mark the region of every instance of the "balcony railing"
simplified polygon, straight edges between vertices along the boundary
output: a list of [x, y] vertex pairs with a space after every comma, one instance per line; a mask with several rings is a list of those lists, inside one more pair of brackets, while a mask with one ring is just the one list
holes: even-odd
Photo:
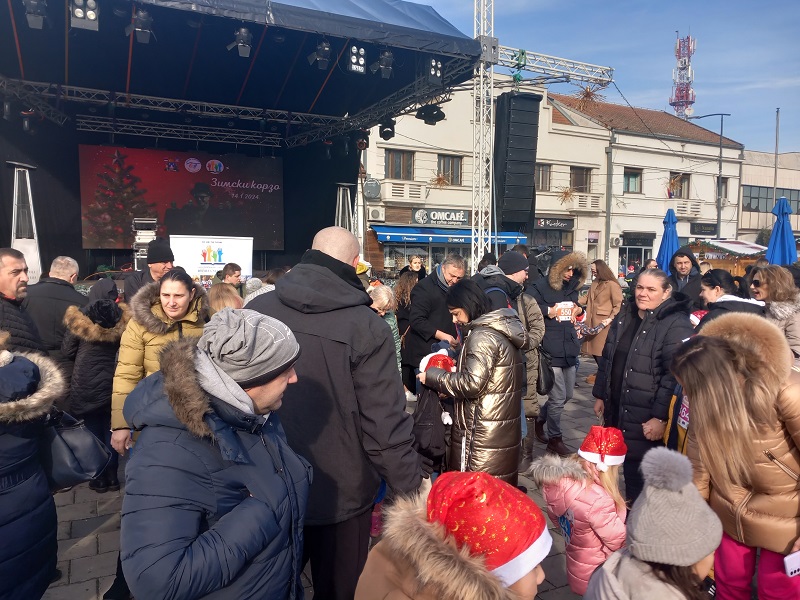
[[420, 202], [425, 198], [426, 184], [422, 182], [414, 181], [388, 180], [382, 181], [382, 192], [381, 196], [384, 201], [391, 200], [399, 201]]
[[701, 200], [693, 199], [676, 199], [674, 202], [675, 206], [674, 207], [675, 213], [678, 218], [689, 219], [699, 219], [702, 215], [702, 209], [703, 203]]
[[571, 212], [594, 213], [602, 212], [601, 195], [595, 194], [578, 193], [573, 195], [572, 199], [567, 204], [567, 210]]

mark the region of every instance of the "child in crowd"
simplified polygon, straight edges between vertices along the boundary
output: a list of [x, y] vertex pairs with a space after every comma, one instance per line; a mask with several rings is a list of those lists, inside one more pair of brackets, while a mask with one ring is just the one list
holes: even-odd
[[398, 371], [402, 371], [401, 354], [401, 345], [400, 336], [397, 323], [394, 312], [397, 305], [393, 290], [388, 286], [381, 284], [374, 286], [369, 286], [367, 291], [373, 301], [371, 308], [377, 312], [387, 323], [392, 331], [397, 359], [397, 363]]
[[424, 495], [399, 500], [385, 512], [384, 537], [370, 552], [356, 590], [355, 600], [372, 600], [376, 598], [402, 598], [421, 600], [533, 600], [545, 576], [540, 564], [549, 552], [552, 542], [543, 514], [530, 498], [512, 486], [484, 472], [447, 472], [437, 477], [426, 499]]
[[577, 594], [585, 594], [591, 573], [625, 543], [625, 521], [627, 510], [618, 485], [619, 469], [624, 460], [627, 449], [620, 430], [610, 427], [592, 426], [577, 454], [563, 458], [551, 453], [533, 462], [528, 475], [542, 489], [549, 517], [560, 528], [565, 540], [567, 571], [570, 588]]
[[591, 577], [583, 600], [632, 600], [647, 599], [670, 600], [701, 600], [709, 598], [701, 583], [713, 565], [714, 553], [722, 538], [722, 526], [718, 517], [703, 499], [692, 481], [692, 465], [686, 457], [676, 452], [661, 447], [650, 450], [643, 458], [641, 468], [644, 478], [644, 488], [632, 507], [627, 520], [627, 547], [614, 553]]

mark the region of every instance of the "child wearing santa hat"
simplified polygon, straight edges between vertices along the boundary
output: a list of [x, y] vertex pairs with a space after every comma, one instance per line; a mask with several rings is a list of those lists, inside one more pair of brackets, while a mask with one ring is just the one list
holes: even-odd
[[371, 600], [375, 598], [404, 598], [416, 600], [533, 600], [545, 575], [539, 563], [548, 555], [552, 542], [543, 514], [531, 499], [514, 487], [484, 472], [446, 472], [438, 477], [428, 495], [398, 500], [386, 513], [383, 540], [371, 550], [356, 589], [355, 600]]
[[566, 542], [566, 558], [568, 581], [573, 592], [581, 595], [585, 593], [591, 573], [614, 552], [624, 545], [626, 536], [625, 523], [627, 509], [618, 485], [619, 471], [627, 451], [621, 430], [611, 427], [592, 426], [577, 454], [563, 458], [551, 453], [533, 462], [527, 474], [542, 489], [549, 517], [560, 528]]

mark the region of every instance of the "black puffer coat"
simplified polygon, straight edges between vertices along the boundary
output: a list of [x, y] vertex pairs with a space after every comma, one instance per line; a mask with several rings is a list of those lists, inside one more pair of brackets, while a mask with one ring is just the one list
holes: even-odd
[[418, 365], [423, 357], [432, 352], [431, 346], [439, 341], [434, 337], [437, 330], [454, 336], [458, 334], [446, 304], [447, 291], [442, 288], [437, 281], [440, 267], [437, 267], [426, 277], [419, 282], [411, 291], [410, 329], [405, 339], [408, 361], [413, 365]]
[[83, 415], [106, 406], [110, 414], [113, 379], [115, 371], [120, 340], [129, 318], [126, 305], [118, 305], [110, 300], [98, 300], [81, 309], [74, 306], [67, 309], [64, 319], [67, 329], [62, 344], [62, 353], [75, 362], [67, 404], [69, 411], [75, 415]]
[[0, 330], [6, 331], [9, 335], [6, 344], [8, 349], [14, 351], [37, 351], [45, 354], [45, 348], [37, 329], [30, 317], [22, 306], [22, 301], [6, 298], [0, 294]]
[[44, 420], [55, 400], [61, 397], [65, 390], [64, 379], [55, 362], [44, 356], [16, 355], [0, 350], [0, 597], [4, 600], [34, 600], [42, 597], [55, 572], [57, 556], [57, 518], [55, 504], [39, 459], [39, 439], [44, 429]]
[[618, 339], [632, 315], [638, 309], [635, 303], [626, 304], [613, 322], [606, 342], [593, 391], [594, 396], [605, 401], [605, 414], [606, 424], [621, 429], [628, 447], [627, 457], [640, 460], [647, 451], [661, 442], [649, 442], [644, 436], [642, 424], [654, 417], [665, 421], [668, 417], [669, 404], [677, 383], [669, 369], [672, 358], [684, 340], [693, 334], [693, 329], [689, 316], [692, 304], [690, 299], [681, 293], [676, 293], [653, 310], [647, 310], [633, 340], [625, 366], [619, 406], [612, 406], [610, 401], [612, 361], [617, 348]]

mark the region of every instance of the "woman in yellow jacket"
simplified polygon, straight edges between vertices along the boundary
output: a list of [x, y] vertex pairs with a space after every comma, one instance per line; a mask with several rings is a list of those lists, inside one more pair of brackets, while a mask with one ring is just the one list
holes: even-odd
[[113, 383], [111, 427], [113, 431], [111, 444], [122, 456], [132, 443], [129, 425], [124, 420], [122, 411], [126, 397], [142, 379], [160, 370], [159, 357], [162, 348], [170, 341], [186, 336], [199, 337], [208, 318], [209, 310], [206, 293], [202, 285], [194, 282], [183, 270], [175, 269], [165, 274], [160, 281], [149, 284], [141, 289], [130, 302], [132, 317], [123, 333]]

